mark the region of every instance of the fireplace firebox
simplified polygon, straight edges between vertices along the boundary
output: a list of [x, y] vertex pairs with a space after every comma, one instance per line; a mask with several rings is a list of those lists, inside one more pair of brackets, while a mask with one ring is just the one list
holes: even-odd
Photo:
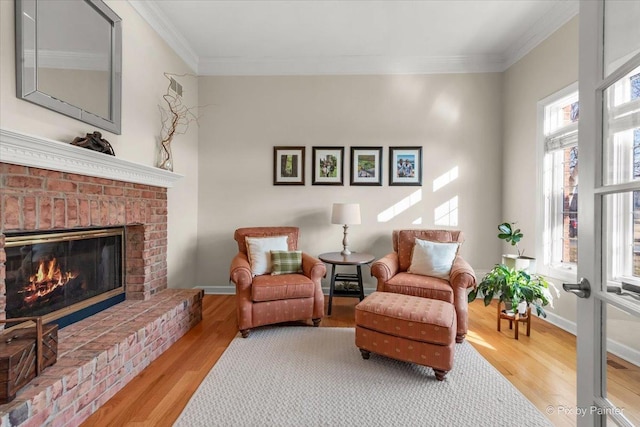
[[[63, 232], [7, 234], [5, 247], [6, 255], [6, 319], [30, 316], [43, 316], [46, 322], [64, 318], [120, 295], [124, 293], [124, 227]], [[65, 324], [73, 322], [66, 319]]]

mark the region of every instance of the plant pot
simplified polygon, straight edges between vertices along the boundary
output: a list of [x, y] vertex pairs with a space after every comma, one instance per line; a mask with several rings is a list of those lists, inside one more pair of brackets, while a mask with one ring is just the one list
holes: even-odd
[[518, 304], [517, 309], [517, 310], [520, 315], [524, 315], [527, 311], [528, 305], [526, 301], [522, 301]]
[[509, 254], [505, 255], [502, 255], [502, 264], [503, 264], [512, 269], [519, 270], [523, 270], [531, 274], [536, 273], [536, 259], [532, 257], [522, 256]]

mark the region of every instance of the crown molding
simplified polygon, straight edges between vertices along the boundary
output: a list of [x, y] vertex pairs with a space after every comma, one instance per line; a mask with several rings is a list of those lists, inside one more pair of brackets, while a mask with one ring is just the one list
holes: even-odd
[[169, 171], [120, 159], [113, 156], [65, 143], [5, 129], [0, 129], [0, 162], [97, 177], [167, 188], [172, 187], [177, 180], [184, 176]]
[[308, 58], [304, 59], [296, 58], [262, 58], [254, 60], [233, 58], [223, 59], [202, 58], [199, 63], [199, 75], [219, 76], [226, 75], [254, 76], [261, 75], [350, 75], [415, 74], [468, 73], [495, 72], [504, 71], [504, 58], [500, 55], [480, 55], [476, 56], [404, 57], [389, 58], [391, 57], [367, 56]]
[[153, 1], [137, 0], [128, 0], [129, 3], [138, 13], [156, 32], [182, 59], [193, 72], [198, 74], [198, 65], [199, 59], [196, 53], [185, 38], [175, 27], [166, 16]]
[[571, 19], [579, 14], [579, 0], [566, 0], [557, 3], [522, 36], [511, 45], [504, 54], [505, 60], [503, 71], [507, 69], [517, 62]]
[[175, 27], [154, 1], [144, 0], [127, 0], [142, 17], [169, 45], [197, 75], [210, 76], [235, 75], [244, 76], [271, 75], [364, 75], [387, 74], [426, 74], [499, 72], [505, 71], [579, 13], [579, 0], [564, 0], [553, 5], [543, 17], [502, 54], [461, 56], [417, 57], [399, 57], [363, 56], [308, 58], [258, 58], [254, 59], [234, 58], [199, 58], [185, 38]]

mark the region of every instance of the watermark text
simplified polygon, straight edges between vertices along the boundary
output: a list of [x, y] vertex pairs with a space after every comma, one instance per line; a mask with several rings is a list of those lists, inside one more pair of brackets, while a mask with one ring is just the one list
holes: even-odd
[[584, 407], [580, 407], [560, 405], [550, 405], [546, 407], [546, 413], [550, 415], [555, 414], [576, 416], [583, 417], [589, 415], [622, 415], [624, 412], [624, 408], [620, 408], [616, 407], [612, 408], [608, 407], [605, 408], [596, 406]]

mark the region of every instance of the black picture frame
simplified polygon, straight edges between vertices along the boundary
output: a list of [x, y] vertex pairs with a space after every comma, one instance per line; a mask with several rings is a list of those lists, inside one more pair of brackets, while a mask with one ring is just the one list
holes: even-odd
[[351, 147], [350, 152], [351, 175], [350, 180], [350, 184], [356, 186], [382, 186], [382, 173], [383, 151], [382, 147]]
[[389, 147], [389, 186], [422, 186], [422, 147], [418, 146], [408, 146], [406, 147]]
[[274, 158], [273, 185], [305, 185], [305, 146], [274, 146]]
[[312, 185], [335, 185], [340, 186], [344, 185], [344, 147], [333, 146], [329, 147], [314, 146], [312, 149]]

